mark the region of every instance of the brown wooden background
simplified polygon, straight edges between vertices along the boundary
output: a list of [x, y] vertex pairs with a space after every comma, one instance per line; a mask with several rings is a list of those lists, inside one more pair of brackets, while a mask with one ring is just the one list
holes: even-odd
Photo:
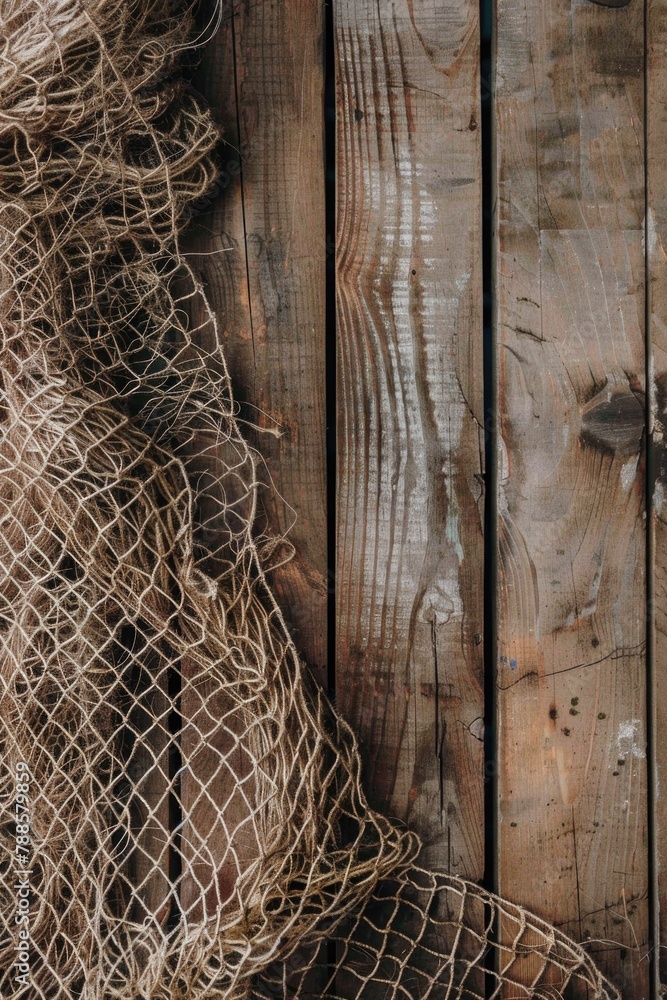
[[[372, 802], [422, 832], [430, 863], [492, 885], [582, 940], [627, 997], [643, 998], [658, 986], [660, 943], [667, 945], [667, 864], [667, 739], [667, 455], [662, 454], [667, 410], [667, 0], [496, 0], [494, 75], [482, 78], [479, 0], [335, 0], [333, 5], [336, 129], [335, 234], [325, 227], [325, 0], [224, 0], [221, 30], [207, 48], [198, 81], [226, 129], [219, 198], [193, 234], [202, 276], [218, 314], [227, 357], [253, 442], [265, 459], [264, 517], [271, 532], [288, 532], [297, 554], [273, 578], [301, 654], [322, 683], [334, 683], [337, 704], [359, 734]], [[335, 569], [327, 553], [326, 265], [336, 243], [336, 410]], [[494, 321], [483, 350], [483, 240], [493, 242]], [[487, 185], [495, 200], [494, 231], [482, 230], [482, 142], [495, 148]], [[493, 135], [482, 118], [481, 94], [491, 92]]]

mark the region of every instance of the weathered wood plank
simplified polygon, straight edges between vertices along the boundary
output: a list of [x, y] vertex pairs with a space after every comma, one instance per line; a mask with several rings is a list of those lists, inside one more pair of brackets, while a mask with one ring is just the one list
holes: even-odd
[[222, 25], [206, 52], [196, 83], [211, 103], [228, 145], [222, 147], [218, 197], [195, 229], [189, 246], [201, 256], [193, 259], [218, 318], [223, 345], [247, 438], [261, 456], [259, 472], [267, 487], [260, 491], [257, 530], [274, 539], [286, 533], [295, 550], [294, 558], [271, 573], [272, 587], [292, 629], [299, 653], [321, 682], [326, 683], [327, 617], [327, 559], [325, 422], [325, 223], [323, 83], [323, 5], [317, 0], [267, 0], [259, 5], [250, 0], [223, 0]]
[[[170, 878], [170, 801], [169, 736], [167, 728], [169, 705], [167, 677], [168, 663], [156, 653], [147, 655], [148, 669], [142, 670], [136, 666], [131, 688], [133, 696], [127, 710], [130, 717], [131, 730], [140, 737], [134, 738], [130, 759], [126, 766], [133, 790], [130, 802], [132, 824], [136, 830], [136, 848], [133, 853], [132, 877], [138, 890], [131, 917], [141, 923], [151, 913], [160, 925], [168, 919], [172, 903], [172, 888]], [[136, 634], [129, 633], [132, 646], [136, 641]]]
[[[217, 315], [224, 350], [246, 435], [261, 457], [257, 532], [271, 541], [288, 532], [296, 558], [269, 573], [275, 595], [293, 631], [298, 652], [321, 682], [326, 680], [327, 600], [325, 405], [325, 268], [323, 71], [323, 5], [317, 0], [254, 3], [250, 0], [222, 0], [222, 25], [207, 50], [196, 82], [224, 129], [227, 145], [222, 148], [217, 198], [192, 231], [185, 249]], [[257, 833], [249, 819], [253, 797], [252, 760], [237, 742], [247, 724], [194, 662], [182, 664], [183, 758], [189, 763], [181, 778], [180, 798], [186, 818], [182, 834], [184, 873], [181, 903], [195, 920], [200, 918], [199, 886], [210, 886], [209, 901], [212, 909], [231, 894], [238, 872], [258, 855]], [[234, 456], [199, 439], [192, 443], [203, 474], [214, 480]], [[222, 527], [213, 496], [210, 528], [215, 546]], [[206, 849], [197, 851], [198, 835], [207, 839]]]
[[667, 443], [665, 436], [667, 429], [667, 174], [665, 158], [667, 146], [667, 6], [663, 0], [648, 0], [647, 91], [647, 252], [650, 304], [649, 314], [651, 355], [650, 416], [652, 420], [652, 470], [653, 488], [650, 500], [652, 541], [652, 602], [650, 610], [653, 644], [653, 683], [651, 693], [656, 755], [654, 780], [656, 848], [656, 900], [659, 910], [659, 925], [654, 936], [657, 953], [656, 971], [662, 984], [667, 982], [667, 800], [661, 790], [667, 786], [667, 677]]
[[628, 997], [646, 996], [648, 917], [647, 803], [645, 689], [645, 528], [643, 158], [644, 37], [642, 3], [616, 10], [579, 0], [499, 0], [497, 7], [498, 296], [499, 480], [498, 513], [499, 599], [499, 888], [502, 893], [523, 903], [583, 941]]
[[360, 735], [365, 764], [365, 785], [374, 804], [407, 821], [425, 837], [430, 861], [476, 879], [483, 872], [483, 640], [483, 413], [481, 290], [481, 210], [478, 4], [472, 0], [400, 0], [385, 4], [362, 0], [339, 0], [334, 10], [337, 69], [338, 512], [337, 529], [337, 705]]

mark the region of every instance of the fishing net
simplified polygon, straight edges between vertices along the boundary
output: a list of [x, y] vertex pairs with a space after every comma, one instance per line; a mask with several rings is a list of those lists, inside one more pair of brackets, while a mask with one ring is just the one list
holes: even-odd
[[476, 996], [560, 991], [575, 981], [596, 997], [610, 992], [586, 954], [552, 928], [460, 880], [417, 868], [418, 839], [369, 809], [360, 786], [360, 764], [354, 736], [304, 674], [264, 575], [274, 555], [270, 540], [252, 536], [258, 483], [254, 458], [240, 433], [214, 317], [177, 241], [192, 204], [206, 197], [215, 180], [214, 150], [220, 136], [205, 106], [178, 73], [193, 36], [192, 12], [173, 0], [0, 0], [0, 679], [0, 996], [50, 1000], [166, 998]]

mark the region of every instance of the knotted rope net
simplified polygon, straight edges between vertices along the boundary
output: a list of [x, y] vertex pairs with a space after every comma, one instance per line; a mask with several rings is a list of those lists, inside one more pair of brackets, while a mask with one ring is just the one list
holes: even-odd
[[240, 433], [215, 319], [177, 241], [192, 206], [212, 189], [218, 131], [202, 101], [178, 75], [194, 33], [193, 16], [176, 0], [0, 0], [0, 745], [0, 996], [57, 1000], [154, 1000], [265, 997], [468, 997], [550, 995], [576, 983], [593, 997], [612, 994], [584, 951], [547, 924], [455, 877], [418, 868], [419, 839], [369, 809], [361, 789], [359, 758], [354, 736], [303, 671], [264, 574], [268, 545], [253, 535], [257, 482], [254, 457]]

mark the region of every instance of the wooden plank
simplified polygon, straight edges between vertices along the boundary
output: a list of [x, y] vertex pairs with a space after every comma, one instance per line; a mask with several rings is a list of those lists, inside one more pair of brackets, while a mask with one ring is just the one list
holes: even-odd
[[498, 315], [499, 467], [498, 524], [499, 589], [499, 889], [590, 945], [590, 951], [627, 997], [647, 995], [648, 903], [645, 647], [644, 251], [643, 10], [641, 3], [620, 9], [574, 0], [497, 0]]
[[[293, 631], [298, 652], [321, 681], [326, 681], [327, 564], [325, 420], [325, 252], [323, 132], [323, 8], [319, 0], [256, 3], [250, 0], [223, 0], [221, 27], [206, 51], [196, 82], [225, 130], [216, 197], [183, 246], [217, 316], [223, 347], [246, 436], [260, 455], [257, 535], [264, 533], [269, 544], [287, 532], [296, 552], [294, 559], [269, 573], [274, 593]], [[206, 906], [211, 913], [232, 894], [238, 873], [258, 855], [257, 831], [250, 819], [255, 795], [251, 758], [243, 746], [247, 719], [241, 718], [219, 685], [194, 661], [182, 663], [183, 770], [179, 793], [185, 818], [181, 846], [184, 864], [181, 903], [193, 920], [202, 918], [201, 887], [207, 887]], [[214, 548], [225, 540], [215, 481], [238, 458], [230, 448], [199, 438], [193, 442], [191, 466], [209, 478], [211, 495], [203, 501]], [[232, 491], [246, 516], [249, 508], [242, 495], [250, 473], [245, 467]], [[286, 545], [274, 551], [274, 564], [284, 558]]]
[[[136, 846], [132, 853], [132, 878], [137, 890], [131, 913], [133, 919], [141, 924], [150, 913], [160, 925], [165, 923], [171, 911], [172, 895], [169, 866], [170, 856], [169, 777], [169, 734], [167, 728], [169, 705], [167, 686], [168, 662], [155, 651], [144, 651], [143, 656], [146, 662], [142, 668], [138, 659], [130, 676], [132, 697], [125, 709], [128, 713], [133, 744], [126, 766], [132, 789], [129, 808]], [[141, 649], [144, 644], [136, 632], [127, 629], [132, 645]]]
[[183, 664], [183, 693], [181, 697], [183, 720], [181, 744], [184, 767], [180, 782], [182, 804], [185, 820], [182, 827], [180, 843], [183, 871], [179, 902], [189, 921], [198, 922], [205, 916], [211, 918], [227, 904], [238, 905], [234, 892], [238, 878], [260, 854], [257, 824], [252, 820], [257, 791], [252, 754], [248, 748], [248, 734], [252, 728], [251, 720], [243, 716], [222, 688], [219, 679], [211, 677], [208, 665], [188, 659]]
[[334, 11], [337, 72], [337, 124], [338, 466], [336, 691], [339, 706], [360, 736], [365, 763], [365, 785], [373, 804], [407, 821], [424, 836], [430, 861], [477, 879], [483, 872], [483, 451], [479, 34], [477, 0], [399, 0], [387, 5], [364, 0], [339, 0]]
[[667, 786], [667, 742], [664, 737], [667, 727], [667, 677], [664, 670], [667, 660], [667, 456], [665, 434], [667, 427], [667, 181], [665, 159], [667, 144], [667, 6], [663, 0], [648, 0], [647, 90], [647, 254], [649, 285], [649, 340], [651, 351], [650, 413], [651, 417], [652, 461], [651, 475], [653, 486], [650, 502], [653, 559], [651, 569], [652, 599], [651, 608], [653, 681], [651, 693], [655, 756], [654, 787], [656, 870], [655, 898], [659, 912], [654, 937], [657, 954], [655, 969], [661, 983], [667, 982], [667, 800], [661, 790]]
[[[220, 153], [220, 175], [211, 212], [200, 218], [187, 247], [218, 319], [222, 343], [246, 437], [261, 457], [258, 470], [266, 487], [260, 491], [257, 530], [273, 540], [287, 533], [295, 551], [294, 558], [271, 573], [271, 585], [292, 629], [299, 654], [325, 685], [327, 653], [327, 550], [325, 420], [325, 264], [323, 72], [323, 8], [319, 0], [271, 0], [258, 4], [250, 0], [222, 0], [222, 25], [208, 48], [196, 81], [223, 127], [226, 143]], [[273, 561], [284, 559], [287, 547], [283, 546]]]

